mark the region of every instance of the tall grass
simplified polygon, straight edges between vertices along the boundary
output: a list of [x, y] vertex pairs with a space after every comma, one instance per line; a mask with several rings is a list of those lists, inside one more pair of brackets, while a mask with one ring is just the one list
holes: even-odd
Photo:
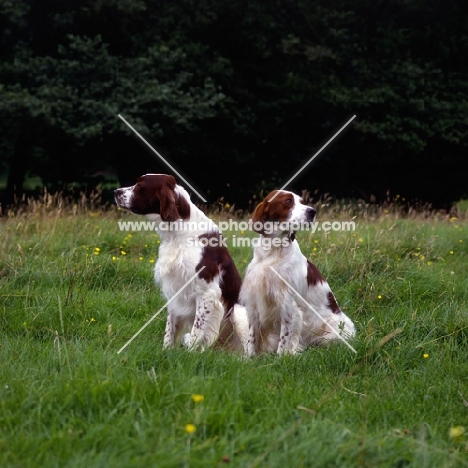
[[[191, 353], [183, 350], [162, 350], [163, 313], [119, 355], [118, 350], [165, 304], [151, 277], [160, 239], [152, 232], [119, 232], [116, 220], [136, 217], [85, 199], [78, 204], [52, 196], [46, 200], [29, 201], [22, 209], [0, 219], [0, 417], [0, 467], [213, 467], [224, 466], [249, 467], [468, 467], [468, 278], [466, 272], [468, 245], [468, 223], [460, 213], [401, 210], [396, 204], [378, 207], [363, 204], [318, 202], [319, 220], [352, 219], [358, 223], [355, 232], [298, 233], [302, 251], [318, 266], [333, 288], [340, 305], [357, 324], [356, 355], [342, 344], [325, 349], [311, 349], [295, 357], [267, 355], [247, 360], [222, 352]], [[230, 249], [242, 275], [251, 257], [250, 248]], [[225, 207], [211, 214], [217, 219], [246, 214]]]

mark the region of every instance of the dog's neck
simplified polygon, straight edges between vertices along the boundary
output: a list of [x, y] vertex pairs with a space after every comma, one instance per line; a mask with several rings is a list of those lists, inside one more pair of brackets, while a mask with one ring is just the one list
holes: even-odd
[[176, 186], [176, 191], [180, 197], [185, 198], [190, 208], [190, 214], [188, 219], [179, 219], [171, 221], [164, 221], [159, 214], [150, 214], [146, 215], [149, 220], [155, 223], [155, 227], [157, 228], [157, 232], [162, 241], [175, 240], [180, 243], [184, 239], [192, 238], [208, 232], [219, 232], [218, 226], [199, 209], [191, 200], [186, 190], [180, 186]]
[[258, 238], [255, 239], [254, 248], [255, 254], [261, 257], [265, 257], [289, 255], [290, 250], [300, 248], [295, 238], [295, 233], [286, 233], [280, 236], [272, 235], [260, 234]]

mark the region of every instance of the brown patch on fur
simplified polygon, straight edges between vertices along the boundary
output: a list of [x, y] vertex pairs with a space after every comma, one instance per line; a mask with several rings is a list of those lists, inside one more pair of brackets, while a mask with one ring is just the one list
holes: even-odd
[[150, 174], [139, 177], [134, 187], [131, 203], [131, 211], [137, 214], [160, 214], [162, 220], [171, 222], [180, 219], [188, 219], [190, 215], [190, 206], [188, 202], [174, 191], [176, 184], [176, 180], [172, 175], [160, 174]]
[[321, 282], [319, 283], [325, 282], [325, 279], [320, 272], [316, 266], [308, 260], [307, 261], [307, 282], [308, 286], [314, 286], [318, 283]]
[[[278, 191], [275, 190], [269, 193], [265, 198], [255, 209], [252, 216], [253, 225], [256, 222], [260, 222], [264, 223], [268, 221], [277, 222], [286, 221], [289, 217], [290, 211], [294, 206], [295, 202], [293, 194], [290, 192], [285, 192], [281, 191], [270, 203], [269, 201]], [[265, 234], [262, 230], [253, 229], [258, 233]]]
[[[195, 270], [200, 272], [198, 276], [208, 282], [211, 282], [216, 276], [220, 275], [220, 286], [222, 293], [222, 298], [225, 311], [225, 315], [238, 301], [239, 293], [242, 281], [233, 260], [224, 244], [222, 235], [218, 232], [210, 232], [199, 236], [199, 240], [204, 239], [210, 243], [203, 248], [201, 259]], [[199, 271], [204, 266], [203, 270]]]

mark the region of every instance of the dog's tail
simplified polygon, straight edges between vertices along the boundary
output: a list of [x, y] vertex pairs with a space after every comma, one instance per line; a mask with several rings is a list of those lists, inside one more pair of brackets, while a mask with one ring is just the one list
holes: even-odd
[[241, 305], [236, 303], [229, 311], [228, 315], [231, 322], [233, 326], [234, 335], [234, 339], [239, 341], [238, 346], [246, 353], [247, 351], [247, 346], [249, 335], [249, 323], [248, 318], [247, 311], [245, 307]]

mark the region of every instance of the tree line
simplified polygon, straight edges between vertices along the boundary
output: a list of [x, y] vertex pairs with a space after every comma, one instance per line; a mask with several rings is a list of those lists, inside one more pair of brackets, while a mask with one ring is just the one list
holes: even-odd
[[287, 187], [298, 192], [328, 193], [332, 196], [381, 200], [395, 195], [443, 206], [468, 195], [462, 164], [466, 157], [468, 112], [467, 33], [467, 9], [463, 1], [385, 0], [270, 0], [0, 0], [0, 112], [0, 171], [8, 175], [1, 199], [6, 205], [23, 189], [26, 176], [38, 176], [50, 191], [94, 187], [110, 174], [122, 185], [130, 184], [144, 172], [171, 172], [117, 116], [121, 115], [212, 203], [219, 199], [245, 206], [257, 195], [281, 186], [354, 114], [357, 118]]

